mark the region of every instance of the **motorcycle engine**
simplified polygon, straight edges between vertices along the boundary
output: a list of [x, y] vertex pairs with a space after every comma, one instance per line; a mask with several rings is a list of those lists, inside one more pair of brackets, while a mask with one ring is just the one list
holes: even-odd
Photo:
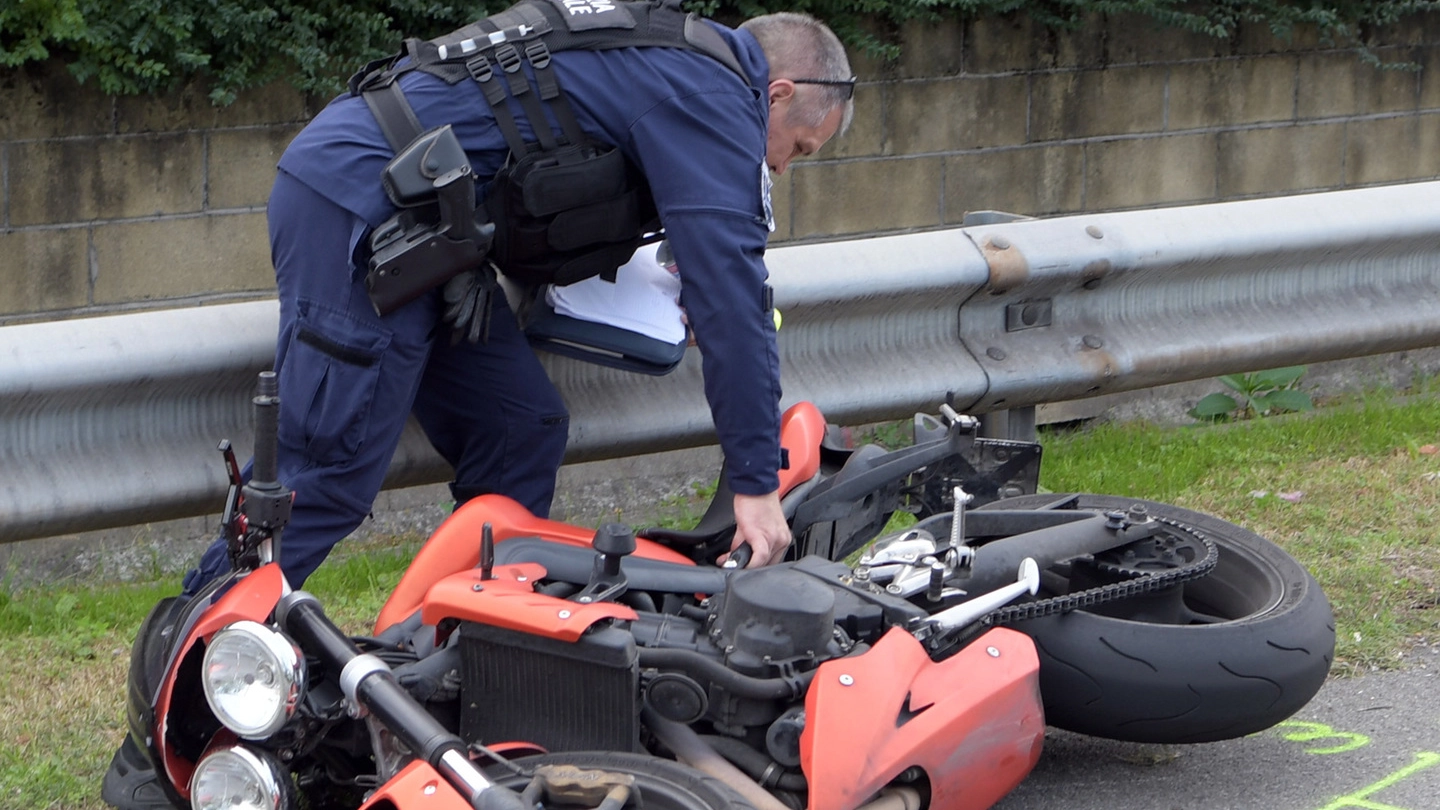
[[[858, 644], [874, 642], [886, 629], [925, 614], [904, 600], [851, 586], [851, 568], [813, 556], [798, 562], [736, 572], [729, 577], [726, 589], [694, 609], [643, 615], [630, 627], [641, 650], [640, 661], [650, 674], [645, 687], [645, 704], [665, 718], [684, 723], [708, 721], [717, 734], [746, 740], [751, 746], [767, 748], [777, 761], [793, 767], [798, 761], [798, 741], [808, 674], [825, 661], [849, 654]], [[695, 667], [694, 660], [703, 657], [716, 665]]]
[[811, 556], [796, 562], [731, 573], [719, 593], [698, 601], [691, 584], [677, 580], [674, 590], [631, 591], [621, 598], [637, 610], [634, 621], [594, 628], [572, 643], [494, 627], [462, 622], [457, 633], [460, 688], [459, 734], [471, 740], [524, 739], [554, 750], [641, 750], [641, 707], [717, 738], [769, 753], [775, 761], [792, 768], [797, 765], [805, 695], [811, 674], [825, 661], [849, 654], [896, 625], [903, 626], [926, 613], [902, 599], [851, 584], [852, 570], [843, 564]]
[[728, 588], [718, 599], [714, 610], [710, 635], [723, 650], [727, 666], [735, 671], [756, 677], [775, 677], [794, 667], [808, 668], [841, 652], [836, 646], [834, 591], [821, 582], [788, 568], [763, 568], [732, 575]]

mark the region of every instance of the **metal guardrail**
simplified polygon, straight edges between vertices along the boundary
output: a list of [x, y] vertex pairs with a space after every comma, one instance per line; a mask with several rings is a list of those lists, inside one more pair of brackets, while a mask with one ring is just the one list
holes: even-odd
[[[1198, 379], [1225, 373], [1386, 353], [1440, 345], [1440, 183], [1424, 183], [1252, 201], [991, 224], [915, 234], [773, 249], [767, 258], [784, 322], [779, 340], [786, 402], [813, 400], [832, 421], [850, 424], [901, 418], [950, 398], [959, 409], [983, 413]], [[0, 327], [0, 542], [212, 513], [225, 487], [215, 443], [224, 436], [247, 448], [253, 375], [270, 364], [277, 318], [274, 301]], [[713, 436], [695, 350], [671, 376], [654, 379], [549, 356], [546, 361], [572, 412], [568, 461], [595, 460], [710, 443]], [[412, 423], [395, 457], [387, 488], [448, 480], [448, 470]]]

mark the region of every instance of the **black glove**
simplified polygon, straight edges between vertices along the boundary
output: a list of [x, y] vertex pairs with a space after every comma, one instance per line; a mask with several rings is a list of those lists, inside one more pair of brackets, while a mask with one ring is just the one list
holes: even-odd
[[463, 337], [473, 344], [488, 339], [488, 333], [493, 293], [497, 290], [497, 283], [489, 267], [461, 272], [446, 283], [443, 294], [446, 308], [442, 318], [453, 327], [452, 344], [457, 343]]

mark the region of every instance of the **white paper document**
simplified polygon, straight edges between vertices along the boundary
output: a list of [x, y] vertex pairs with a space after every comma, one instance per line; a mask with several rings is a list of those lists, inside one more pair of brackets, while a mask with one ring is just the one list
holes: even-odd
[[562, 287], [550, 287], [546, 293], [546, 300], [556, 313], [578, 319], [610, 325], [673, 344], [686, 340], [686, 328], [679, 303], [680, 285], [678, 274], [660, 265], [657, 260], [658, 242], [638, 249], [629, 262], [619, 268], [614, 284], [596, 277]]

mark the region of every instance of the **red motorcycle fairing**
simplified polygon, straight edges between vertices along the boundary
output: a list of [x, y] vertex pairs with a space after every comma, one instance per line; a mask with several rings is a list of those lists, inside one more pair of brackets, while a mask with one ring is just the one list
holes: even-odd
[[445, 577], [431, 587], [423, 601], [422, 622], [433, 627], [445, 619], [460, 619], [569, 642], [577, 642], [586, 629], [601, 619], [614, 618], [633, 621], [638, 617], [633, 608], [614, 602], [599, 602], [581, 604], [534, 592], [534, 586], [545, 574], [545, 568], [535, 563], [496, 566], [490, 579], [483, 579], [479, 570], [471, 569]]
[[[192, 657], [203, 654], [196, 646], [207, 642], [220, 630], [238, 621], [247, 620], [263, 623], [267, 621], [285, 591], [286, 584], [278, 564], [270, 563], [239, 579], [203, 613], [180, 643], [171, 668], [166, 674], [158, 695], [155, 708], [156, 725], [155, 738], [165, 776], [181, 798], [188, 800], [190, 795], [190, 781], [196, 762], [183, 756], [171, 743], [170, 730], [176, 719], [172, 714], [172, 703], [176, 698], [175, 689], [179, 674]], [[199, 688], [197, 683], [189, 684], [187, 688]]]
[[421, 760], [414, 760], [374, 792], [359, 810], [395, 810], [400, 807], [409, 810], [472, 810], [471, 804], [455, 790], [445, 778], [429, 764]]
[[866, 653], [821, 664], [805, 699], [806, 724], [800, 740], [801, 767], [810, 785], [808, 810], [853, 810], [913, 765], [922, 768], [930, 781], [930, 810], [985, 810], [1016, 787], [1037, 763], [1045, 729], [1039, 689], [1037, 652], [1028, 636], [1003, 628], [992, 629], [943, 662], [932, 662], [920, 642], [900, 628], [893, 628]]
[[[416, 555], [380, 612], [375, 625], [376, 634], [420, 610], [429, 590], [443, 579], [453, 574], [472, 572], [479, 564], [480, 541], [485, 524], [490, 524], [495, 543], [517, 537], [538, 537], [547, 541], [588, 548], [593, 540], [594, 530], [537, 517], [511, 498], [492, 494], [480, 496], [466, 503], [443, 522]], [[688, 558], [660, 544], [640, 538], [634, 555], [665, 561], [693, 564]]]
[[[478, 566], [480, 542], [485, 524], [490, 524], [494, 542], [520, 537], [536, 537], [549, 541], [588, 548], [593, 540], [595, 530], [535, 516], [517, 502], [505, 496], [490, 494], [475, 498], [463, 505], [440, 525], [416, 555], [378, 615], [374, 630], [376, 635], [420, 609], [430, 588], [446, 577]], [[786, 410], [781, 422], [781, 446], [785, 449], [789, 464], [780, 473], [780, 491], [782, 495], [815, 476], [820, 467], [820, 449], [826, 430], [825, 418], [814, 404], [803, 401]], [[635, 556], [690, 565], [694, 562], [684, 555], [654, 541], [638, 538]]]

